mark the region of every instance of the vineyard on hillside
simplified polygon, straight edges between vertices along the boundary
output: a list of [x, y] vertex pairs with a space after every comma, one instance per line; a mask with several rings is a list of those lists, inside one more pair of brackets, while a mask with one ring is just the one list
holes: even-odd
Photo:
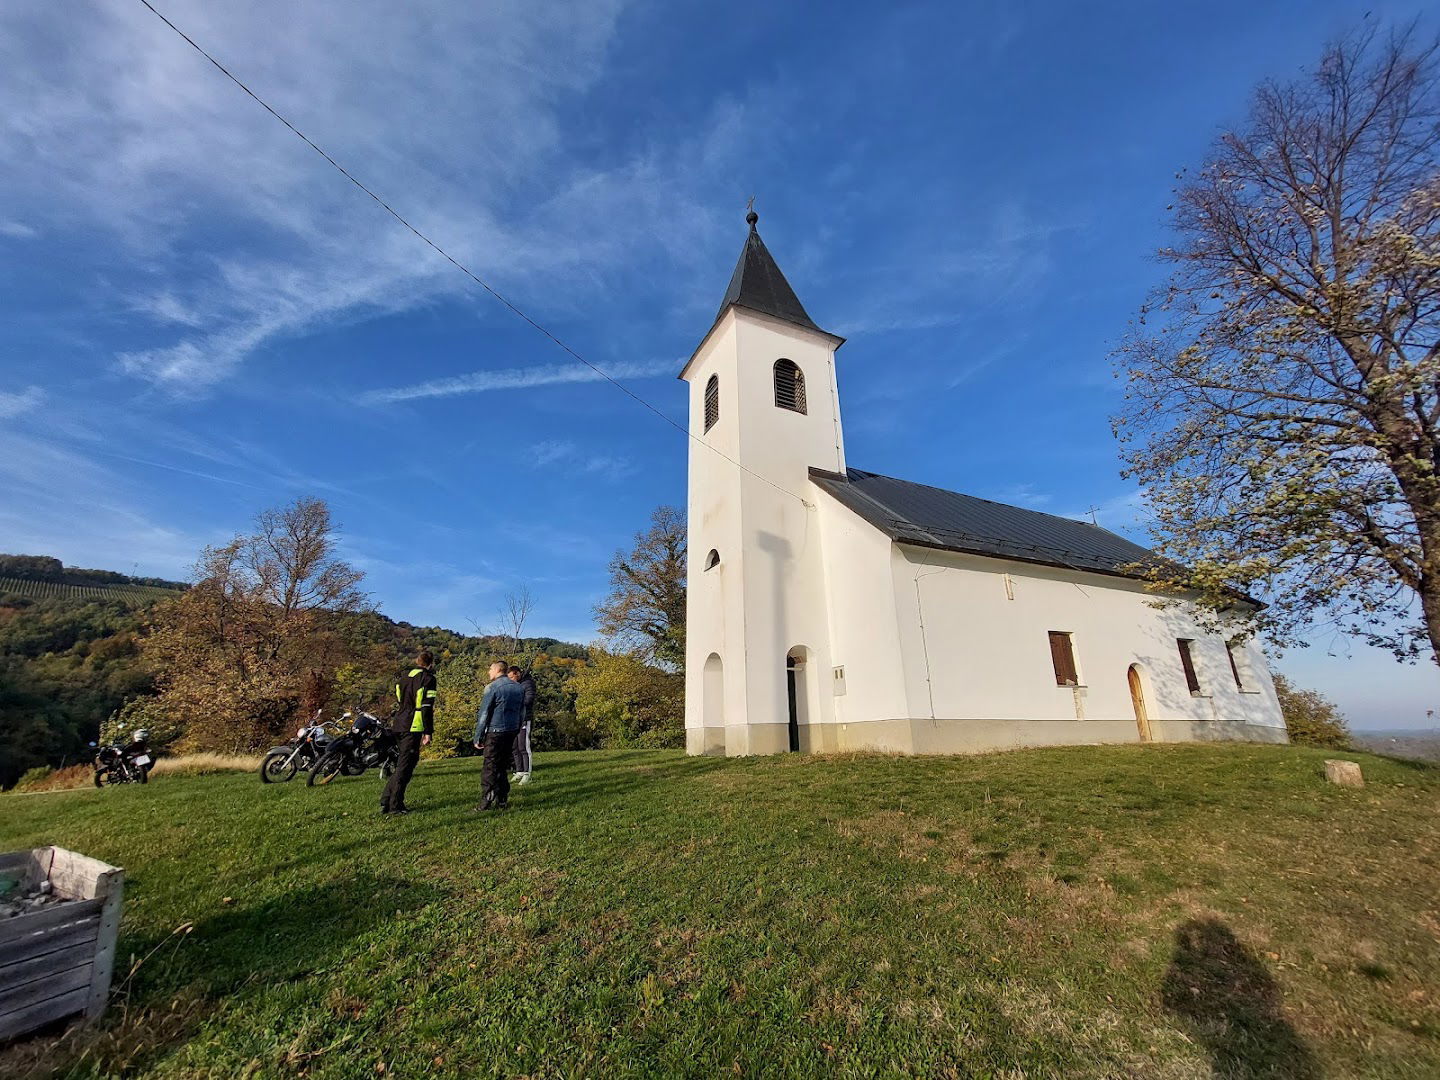
[[60, 582], [36, 580], [0, 574], [0, 596], [8, 594], [43, 600], [59, 599], [100, 600], [116, 600], [136, 606], [144, 606], [166, 597], [176, 595], [179, 590], [154, 586], [127, 584], [98, 585], [94, 584], [72, 584]]

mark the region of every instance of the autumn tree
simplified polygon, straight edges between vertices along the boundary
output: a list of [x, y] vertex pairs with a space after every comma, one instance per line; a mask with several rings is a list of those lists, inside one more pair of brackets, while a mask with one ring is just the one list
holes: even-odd
[[1420, 43], [1412, 30], [1387, 37], [1369, 30], [1327, 47], [1316, 67], [1293, 82], [1260, 85], [1245, 124], [1221, 136], [1198, 174], [1182, 178], [1173, 207], [1177, 243], [1160, 254], [1174, 272], [1117, 352], [1128, 401], [1117, 421], [1129, 475], [1141, 481], [1153, 508], [1160, 551], [1184, 566], [1157, 574], [1161, 585], [1194, 588], [1212, 610], [1229, 607], [1237, 590], [1270, 601], [1257, 626], [1284, 644], [1320, 622], [1339, 627], [1406, 658], [1440, 652], [1440, 162], [1440, 96], [1436, 43]]
[[303, 499], [281, 509], [265, 511], [257, 517], [254, 532], [204, 550], [195, 570], [196, 585], [157, 608], [145, 648], [146, 660], [155, 668], [159, 692], [158, 708], [183, 730], [181, 745], [235, 751], [250, 749], [286, 731], [299, 715], [308, 715], [332, 696], [334, 674], [347, 657], [348, 646], [329, 623], [334, 613], [361, 609], [367, 600], [359, 588], [364, 574], [337, 558], [329, 508], [323, 500]]
[[595, 609], [600, 633], [613, 644], [645, 661], [676, 671], [683, 671], [685, 651], [686, 571], [686, 524], [683, 509], [664, 505], [653, 512], [649, 529], [637, 534], [632, 550], [617, 552], [609, 564], [610, 593]]
[[1340, 749], [1350, 749], [1352, 736], [1344, 717], [1337, 706], [1316, 691], [1303, 689], [1293, 686], [1288, 679], [1278, 673], [1273, 676], [1276, 693], [1290, 741], [1295, 744]]
[[576, 671], [568, 685], [574, 696], [575, 722], [597, 746], [612, 747], [672, 748], [684, 746], [684, 676], [647, 663], [635, 653], [612, 652], [592, 647], [588, 664]]

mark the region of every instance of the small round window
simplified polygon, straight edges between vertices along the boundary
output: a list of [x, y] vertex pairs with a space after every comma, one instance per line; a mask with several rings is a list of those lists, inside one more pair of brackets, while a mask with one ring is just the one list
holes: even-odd
[[705, 560], [704, 569], [708, 571], [720, 564], [720, 557], [717, 549], [711, 549], [708, 554]]

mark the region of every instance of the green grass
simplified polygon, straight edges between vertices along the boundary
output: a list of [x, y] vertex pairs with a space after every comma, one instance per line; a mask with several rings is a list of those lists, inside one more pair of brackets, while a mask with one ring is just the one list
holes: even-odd
[[135, 606], [144, 606], [157, 600], [176, 595], [179, 590], [165, 587], [124, 584], [95, 585], [42, 581], [4, 575], [0, 575], [0, 595], [12, 594], [40, 600], [53, 599], [116, 600]]
[[407, 819], [375, 817], [379, 781], [373, 774], [318, 790], [238, 776], [162, 780], [145, 787], [0, 798], [0, 851], [52, 841], [125, 866], [129, 877], [115, 1004], [100, 1032], [19, 1046], [0, 1059], [0, 1073], [16, 1073], [42, 1058], [74, 1075], [269, 1077], [442, 1076], [1167, 1076], [1440, 1076], [1440, 769], [1361, 755], [1369, 786], [1351, 791], [1323, 783], [1320, 752], [1281, 747], [1179, 746], [1039, 750], [972, 758], [802, 757], [714, 760], [653, 751], [540, 756], [537, 777], [504, 816], [466, 814], [478, 791], [478, 761], [429, 762], [416, 775]]

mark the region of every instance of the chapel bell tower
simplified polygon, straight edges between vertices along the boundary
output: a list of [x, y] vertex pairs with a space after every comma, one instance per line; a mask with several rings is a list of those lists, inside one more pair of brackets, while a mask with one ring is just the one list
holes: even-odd
[[828, 724], [832, 710], [824, 566], [811, 469], [844, 474], [845, 462], [833, 355], [844, 339], [821, 329], [807, 313], [758, 234], [758, 214], [750, 210], [748, 236], [714, 322], [679, 376], [689, 385], [688, 568], [686, 722], [688, 752], [736, 755], [820, 748], [817, 724]]

